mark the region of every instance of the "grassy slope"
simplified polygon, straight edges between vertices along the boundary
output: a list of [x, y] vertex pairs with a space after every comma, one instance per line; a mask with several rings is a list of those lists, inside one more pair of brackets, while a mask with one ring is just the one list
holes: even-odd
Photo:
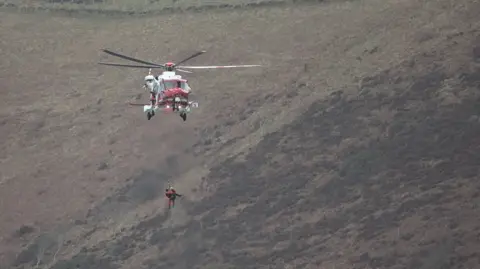
[[[286, 262], [299, 265], [307, 263], [340, 268], [368, 266], [388, 268], [458, 268], [478, 265], [476, 204], [478, 160], [473, 153], [478, 146], [478, 100], [475, 90], [480, 82], [474, 47], [478, 37], [478, 5], [467, 1], [405, 2], [373, 0], [295, 8], [278, 8], [209, 14], [184, 14], [144, 19], [78, 19], [2, 13], [0, 35], [10, 37], [0, 47], [7, 54], [1, 65], [2, 89], [1, 123], [2, 147], [0, 202], [2, 217], [2, 260], [18, 266], [35, 264], [39, 256], [53, 268], [130, 268], [143, 265], [147, 268], [162, 268], [166, 263], [175, 268], [230, 265], [236, 268], [254, 268]], [[97, 49], [108, 47], [144, 57], [154, 53], [164, 61], [203, 47], [210, 51], [195, 63], [226, 63], [263, 61], [271, 66], [261, 71], [215, 71], [190, 75], [192, 85], [206, 95], [198, 96], [202, 106], [186, 125], [175, 117], [146, 122], [136, 109], [125, 109], [124, 100], [134, 99], [143, 72], [97, 68], [91, 64], [101, 57]], [[162, 187], [170, 178], [187, 196], [169, 216], [163, 213]], [[34, 227], [34, 232], [19, 228], [23, 223]], [[174, 23], [180, 19], [184, 22], [181, 27]]]
[[[34, 11], [32, 12], [56, 10], [54, 12], [80, 13], [84, 14], [93, 13], [106, 15], [125, 14], [135, 15], [142, 14], [170, 14], [175, 11], [201, 12], [207, 9], [211, 11], [216, 10], [252, 8], [288, 5], [293, 1], [285, 0], [226, 0], [228, 1], [204, 0], [195, 1], [189, 0], [39, 0], [35, 1], [27, 0], [0, 0], [0, 7], [11, 10]], [[296, 0], [295, 5], [312, 2], [322, 2], [325, 0]]]

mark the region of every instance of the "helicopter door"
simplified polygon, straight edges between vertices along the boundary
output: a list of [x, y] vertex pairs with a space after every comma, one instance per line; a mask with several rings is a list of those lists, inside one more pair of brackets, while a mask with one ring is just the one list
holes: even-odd
[[190, 92], [191, 90], [191, 89], [187, 82], [182, 82], [182, 89], [186, 91], [186, 92]]

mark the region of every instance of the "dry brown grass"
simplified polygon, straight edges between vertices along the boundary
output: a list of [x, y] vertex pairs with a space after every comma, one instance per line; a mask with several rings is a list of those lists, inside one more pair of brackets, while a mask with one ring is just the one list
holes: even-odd
[[169, 1], [157, 0], [50, 0], [39, 0], [41, 1], [23, 0], [16, 1], [10, 0], [1, 0], [0, 7], [14, 11], [29, 12], [37, 12], [44, 11], [49, 12], [53, 11], [55, 12], [80, 13], [84, 15], [91, 13], [111, 15], [126, 14], [132, 15], [137, 14], [171, 14], [177, 12], [201, 12], [206, 10], [213, 11], [227, 9], [236, 9], [266, 7], [307, 3], [316, 1], [308, 0], [302, 0], [293, 2], [288, 0], [230, 0], [226, 1], [206, 0], [195, 1], [189, 0], [173, 0]]
[[[205, 13], [178, 13], [166, 16], [126, 18], [65, 16], [0, 12], [1, 91], [0, 110], [0, 232], [0, 266], [8, 266], [20, 256], [26, 261], [37, 253], [25, 251], [37, 235], [50, 233], [52, 246], [45, 256], [46, 262], [54, 259], [56, 237], [67, 243], [55, 256], [56, 261], [66, 259], [72, 263], [58, 262], [47, 268], [61, 269], [78, 264], [85, 266], [88, 254], [94, 255], [94, 262], [110, 256], [127, 269], [129, 265], [157, 268], [177, 259], [182, 261], [177, 268], [185, 268], [195, 260], [197, 265], [242, 264], [238, 251], [253, 256], [244, 263], [256, 261], [259, 268], [267, 263], [269, 255], [287, 247], [282, 259], [297, 263], [304, 261], [326, 265], [336, 263], [338, 268], [347, 268], [351, 258], [370, 248], [375, 248], [374, 255], [381, 256], [378, 237], [394, 238], [396, 229], [387, 229], [374, 239], [361, 237], [361, 221], [346, 228], [350, 241], [345, 241], [344, 234], [330, 231], [339, 219], [369, 202], [368, 198], [345, 204], [335, 196], [328, 196], [339, 204], [311, 204], [316, 210], [291, 212], [260, 205], [267, 199], [288, 199], [283, 188], [295, 183], [295, 164], [310, 169], [309, 186], [299, 191], [300, 200], [319, 195], [315, 190], [333, 183], [337, 172], [316, 163], [332, 163], [340, 166], [347, 161], [350, 149], [388, 138], [388, 129], [400, 112], [386, 105], [357, 115], [365, 127], [338, 143], [317, 142], [341, 135], [339, 128], [350, 123], [337, 122], [348, 112], [339, 112], [339, 118], [324, 119], [314, 113], [337, 112], [335, 105], [322, 104], [316, 110], [319, 100], [329, 100], [331, 93], [342, 89], [344, 99], [356, 104], [358, 87], [397, 98], [388, 84], [372, 85], [373, 81], [381, 79], [382, 71], [391, 69], [409, 85], [410, 67], [401, 64], [418, 55], [417, 73], [427, 72], [432, 66], [430, 60], [419, 56], [436, 51], [457, 50], [435, 58], [452, 77], [442, 83], [437, 100], [445, 106], [458, 103], [471, 93], [474, 85], [457, 92], [464, 79], [453, 76], [467, 61], [472, 31], [478, 28], [478, 4], [469, 1], [366, 0], [356, 1]], [[178, 117], [158, 117], [148, 123], [140, 110], [124, 105], [139, 94], [144, 71], [100, 67], [95, 62], [107, 59], [100, 52], [100, 48], [108, 48], [135, 56], [160, 62], [178, 59], [198, 49], [209, 51], [191, 64], [263, 63], [267, 68], [246, 70], [197, 72], [188, 76], [201, 106], [184, 124]], [[315, 257], [301, 250], [288, 250], [291, 246], [288, 240], [274, 237], [275, 228], [287, 231], [305, 230], [317, 234], [309, 239], [312, 250], [322, 254]], [[171, 214], [165, 216], [162, 189], [169, 179], [186, 195]], [[410, 216], [399, 225], [401, 233], [422, 233], [431, 222], [419, 221], [420, 216]], [[422, 99], [409, 102], [408, 109], [423, 111], [428, 104]], [[325, 133], [311, 131], [317, 121], [326, 126], [339, 125]], [[33, 226], [33, 232], [19, 237], [14, 233], [23, 225]], [[435, 226], [425, 240], [433, 239], [435, 232], [448, 234], [448, 230]], [[300, 124], [304, 131], [288, 127], [313, 117], [310, 126]], [[269, 233], [276, 249], [258, 238]], [[442, 160], [424, 159], [423, 165], [433, 167]], [[225, 226], [211, 221], [222, 216], [229, 221]], [[304, 157], [316, 145], [321, 145], [314, 156]], [[237, 229], [235, 241], [228, 236], [229, 229]], [[330, 228], [318, 231], [310, 226], [320, 224]], [[472, 196], [474, 191], [459, 189], [461, 195]], [[402, 196], [394, 196], [395, 206], [404, 202]], [[256, 218], [269, 226], [255, 228]], [[470, 220], [466, 220], [461, 229], [473, 228]], [[411, 191], [411, 200], [425, 193]], [[343, 256], [334, 256], [335, 249], [344, 249]], [[399, 251], [407, 249], [408, 243], [399, 243]], [[385, 130], [375, 125], [377, 121], [389, 127]], [[151, 175], [141, 173], [146, 170], [161, 171]], [[256, 208], [264, 213], [248, 213]], [[256, 183], [263, 190], [251, 189]], [[330, 250], [322, 251], [320, 242]], [[353, 122], [357, 117], [344, 117]]]

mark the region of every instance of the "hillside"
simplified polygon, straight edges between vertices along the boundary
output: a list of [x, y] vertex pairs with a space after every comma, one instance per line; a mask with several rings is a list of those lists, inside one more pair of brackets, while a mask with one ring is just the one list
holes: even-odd
[[[50, 13], [22, 13], [11, 6], [0, 10], [1, 54], [0, 161], [0, 268], [90, 269], [129, 268], [415, 268], [430, 269], [477, 268], [480, 264], [478, 201], [480, 196], [479, 170], [480, 88], [480, 4], [472, 1], [364, 0], [280, 5], [260, 8], [242, 8], [145, 16]], [[145, 71], [112, 68], [95, 65], [108, 58], [99, 51], [104, 47], [156, 62], [174, 61], [202, 48], [209, 52], [193, 60], [191, 64], [264, 64], [261, 69], [200, 71], [187, 75], [201, 107], [184, 122], [177, 116], [157, 117], [148, 122], [140, 109], [126, 106], [129, 101], [148, 97], [140, 88]], [[184, 196], [173, 211], [166, 212], [163, 190], [170, 180]]]

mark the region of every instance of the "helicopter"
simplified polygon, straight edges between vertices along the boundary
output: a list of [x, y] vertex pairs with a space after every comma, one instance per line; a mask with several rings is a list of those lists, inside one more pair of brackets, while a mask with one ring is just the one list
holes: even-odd
[[[183, 66], [184, 63], [206, 52], [205, 50], [196, 52], [177, 63], [171, 62], [167, 62], [163, 64], [159, 64], [142, 60], [124, 55], [104, 48], [102, 51], [110, 55], [143, 64], [143, 65], [112, 63], [99, 62], [98, 64], [111, 66], [137, 68], [144, 68], [149, 69], [149, 73], [144, 78], [144, 83], [143, 88], [149, 90], [150, 94], [150, 104], [138, 104], [130, 103], [130, 105], [143, 106], [144, 112], [149, 120], [155, 115], [156, 111], [171, 112], [178, 113], [183, 120], [186, 121], [188, 112], [189, 114], [192, 108], [198, 107], [198, 102], [189, 101], [189, 96], [192, 90], [188, 83], [188, 80], [175, 72], [194, 73], [185, 69], [208, 69], [227, 68], [250, 67], [259, 67], [262, 65], [239, 65], [217, 66]], [[152, 75], [151, 69], [163, 69], [162, 73], [158, 75]]]

